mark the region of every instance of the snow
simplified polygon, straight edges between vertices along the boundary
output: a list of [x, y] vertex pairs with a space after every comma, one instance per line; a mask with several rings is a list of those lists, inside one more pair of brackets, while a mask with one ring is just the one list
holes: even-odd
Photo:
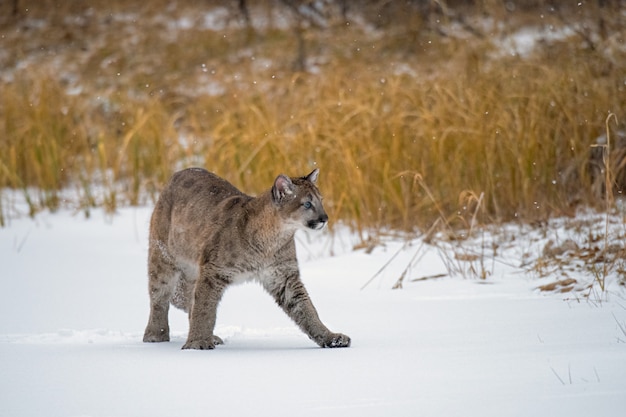
[[499, 46], [498, 50], [509, 51], [513, 55], [528, 56], [535, 50], [538, 43], [543, 42], [551, 42], [562, 40], [575, 35], [575, 32], [569, 27], [560, 28], [558, 29], [550, 26], [541, 28], [529, 27], [525, 27], [520, 29], [506, 37], [502, 41], [502, 45]]
[[[182, 351], [188, 325], [184, 313], [171, 309], [172, 342], [146, 345], [141, 341], [148, 314], [146, 266], [147, 233], [150, 208], [126, 208], [112, 217], [94, 209], [90, 220], [68, 210], [38, 215], [35, 219], [13, 218], [0, 234], [0, 416], [199, 416], [219, 414], [231, 416], [311, 416], [327, 412], [350, 416], [516, 416], [537, 415], [590, 416], [621, 416], [626, 405], [626, 336], [622, 328], [626, 323], [626, 302], [618, 288], [592, 301], [579, 297], [541, 293], [535, 289], [544, 280], [501, 263], [495, 263], [486, 280], [460, 276], [413, 280], [446, 272], [446, 259], [437, 247], [390, 239], [370, 253], [351, 249], [355, 238], [340, 229], [333, 239], [326, 233], [297, 236], [302, 276], [321, 317], [330, 328], [352, 336], [353, 346], [347, 349], [321, 349], [308, 340], [257, 285], [247, 284], [229, 289], [219, 309], [216, 333], [227, 342], [213, 351]], [[389, 289], [417, 252], [421, 251], [401, 290]], [[518, 249], [531, 246], [530, 233], [519, 231], [515, 245]], [[393, 262], [361, 290], [380, 268], [397, 252]]]

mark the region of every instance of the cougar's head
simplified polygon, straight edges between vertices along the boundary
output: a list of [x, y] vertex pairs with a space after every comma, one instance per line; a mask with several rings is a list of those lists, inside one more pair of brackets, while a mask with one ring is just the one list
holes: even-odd
[[282, 174], [277, 177], [272, 188], [272, 200], [284, 220], [286, 225], [298, 228], [318, 230], [322, 229], [328, 221], [328, 217], [323, 207], [321, 195], [316, 185], [320, 169], [316, 169], [306, 176], [298, 178], [290, 178]]

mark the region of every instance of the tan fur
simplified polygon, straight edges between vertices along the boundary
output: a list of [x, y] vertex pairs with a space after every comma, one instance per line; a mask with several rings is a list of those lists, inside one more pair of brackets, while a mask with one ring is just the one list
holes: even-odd
[[213, 334], [218, 304], [227, 285], [256, 279], [304, 332], [321, 347], [346, 347], [350, 345], [350, 338], [340, 333], [332, 333], [321, 321], [300, 279], [293, 234], [299, 229], [322, 229], [328, 219], [323, 207], [321, 196], [315, 184], [319, 170], [315, 170], [304, 178], [290, 178], [279, 174], [271, 189], [257, 197], [248, 196], [223, 179], [203, 169], [193, 168], [175, 173], [161, 194], [151, 217], [148, 268], [151, 311], [143, 342], [156, 342], [169, 341], [168, 311], [170, 303], [190, 314], [190, 327], [187, 341], [182, 349], [212, 349], [223, 341]]

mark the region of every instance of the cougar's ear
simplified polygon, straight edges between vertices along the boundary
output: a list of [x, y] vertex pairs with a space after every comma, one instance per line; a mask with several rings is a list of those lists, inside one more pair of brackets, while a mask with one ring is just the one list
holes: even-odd
[[284, 200], [286, 196], [290, 196], [293, 195], [295, 187], [293, 183], [290, 178], [282, 174], [275, 179], [274, 184], [272, 188], [272, 198], [275, 203], [279, 203]]
[[317, 182], [319, 174], [319, 168], [314, 169], [309, 175], [305, 177], [308, 181], [314, 184]]

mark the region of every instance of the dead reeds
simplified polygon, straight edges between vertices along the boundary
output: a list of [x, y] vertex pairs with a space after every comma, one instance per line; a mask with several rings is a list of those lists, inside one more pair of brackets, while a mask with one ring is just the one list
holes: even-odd
[[[395, 36], [372, 36], [361, 29], [333, 28], [306, 32], [309, 72], [293, 72], [291, 65], [297, 42], [290, 30], [271, 25], [251, 36], [248, 29], [231, 23], [218, 31], [205, 28], [199, 18], [188, 23], [184, 8], [163, 14], [149, 8], [126, 10], [116, 2], [115, 12], [68, 10], [60, 28], [51, 24], [28, 27], [20, 49], [9, 50], [3, 60], [14, 71], [4, 71], [0, 87], [0, 186], [24, 191], [33, 211], [60, 206], [59, 192], [72, 188], [78, 197], [70, 203], [87, 210], [94, 205], [113, 210], [120, 204], [141, 204], [155, 197], [173, 170], [193, 165], [206, 166], [251, 194], [265, 190], [277, 174], [301, 175], [318, 166], [322, 171], [320, 182], [330, 216], [360, 231], [375, 229], [427, 230], [441, 217], [452, 227], [468, 227], [476, 211], [464, 196], [480, 196], [482, 220], [541, 219], [554, 214], [568, 214], [579, 204], [602, 207], [586, 170], [591, 146], [603, 131], [606, 115], [626, 108], [624, 50], [609, 58], [592, 48], [580, 48], [575, 38], [555, 42], [531, 56], [499, 55], [492, 39], [423, 35], [428, 48], [408, 51]], [[2, 29], [6, 37], [14, 26], [5, 24]], [[0, 199], [0, 224], [4, 217]]]

